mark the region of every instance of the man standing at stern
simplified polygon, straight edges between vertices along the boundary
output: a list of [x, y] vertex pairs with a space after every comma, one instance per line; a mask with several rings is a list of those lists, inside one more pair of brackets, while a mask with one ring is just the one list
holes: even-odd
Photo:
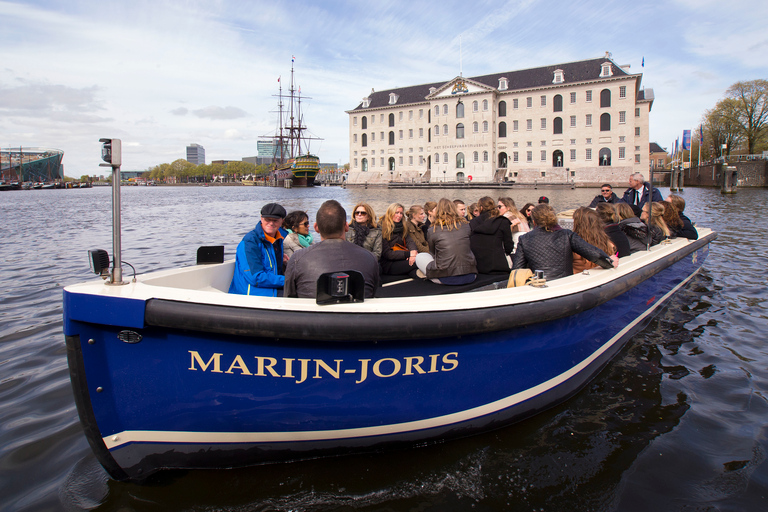
[[330, 200], [323, 203], [317, 212], [314, 230], [320, 234], [321, 242], [296, 252], [289, 261], [286, 269], [284, 293], [286, 297], [316, 298], [318, 278], [324, 273], [355, 270], [362, 273], [365, 283], [365, 298], [374, 297], [375, 291], [379, 284], [379, 267], [375, 256], [369, 251], [345, 240], [345, 234], [349, 229], [344, 208], [335, 200]]
[[234, 274], [228, 293], [263, 296], [281, 296], [285, 280], [282, 269], [284, 265], [283, 240], [287, 233], [281, 226], [287, 211], [280, 205], [276, 203], [269, 203], [262, 208], [260, 221], [252, 231], [245, 235], [237, 248]]

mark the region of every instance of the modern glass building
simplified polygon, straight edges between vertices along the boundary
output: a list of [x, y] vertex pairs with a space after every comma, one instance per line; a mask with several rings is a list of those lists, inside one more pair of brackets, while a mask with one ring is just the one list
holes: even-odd
[[205, 164], [205, 151], [204, 147], [198, 144], [191, 144], [186, 147], [186, 160], [193, 164], [198, 165]]
[[5, 183], [16, 182], [52, 182], [65, 179], [62, 162], [64, 152], [58, 149], [31, 147], [19, 147], [17, 148], [6, 148], [0, 149], [0, 179]]

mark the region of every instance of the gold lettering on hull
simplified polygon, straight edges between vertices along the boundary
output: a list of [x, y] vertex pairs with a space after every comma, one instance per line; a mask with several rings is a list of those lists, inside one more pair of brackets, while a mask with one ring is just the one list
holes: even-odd
[[[371, 359], [358, 359], [351, 363], [341, 359], [334, 359], [332, 364], [322, 359], [302, 359], [255, 356], [251, 359], [245, 359], [242, 355], [226, 356], [222, 353], [205, 354], [201, 355], [198, 351], [189, 350], [190, 364], [188, 370], [206, 373], [217, 373], [246, 376], [284, 378], [294, 379], [295, 384], [301, 384], [309, 378], [314, 379], [328, 378], [338, 380], [342, 379], [346, 375], [356, 376], [355, 384], [360, 384], [373, 377], [384, 379], [399, 376], [410, 376], [453, 371], [459, 366], [458, 351], [444, 354], [431, 354], [427, 356], [406, 356], [399, 358], [387, 357], [375, 360]], [[226, 367], [227, 371], [222, 371], [221, 367]]]

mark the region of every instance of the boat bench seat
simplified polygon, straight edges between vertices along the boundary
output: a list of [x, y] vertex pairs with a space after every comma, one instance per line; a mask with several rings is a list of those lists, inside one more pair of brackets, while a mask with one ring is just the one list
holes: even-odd
[[384, 286], [379, 287], [376, 291], [375, 296], [379, 298], [425, 296], [459, 293], [490, 286], [501, 288], [507, 288], [508, 275], [504, 274], [478, 274], [477, 279], [472, 283], [458, 286], [436, 284], [427, 279], [413, 279], [406, 276], [397, 276], [399, 280], [393, 280], [392, 276], [387, 276], [384, 280]]

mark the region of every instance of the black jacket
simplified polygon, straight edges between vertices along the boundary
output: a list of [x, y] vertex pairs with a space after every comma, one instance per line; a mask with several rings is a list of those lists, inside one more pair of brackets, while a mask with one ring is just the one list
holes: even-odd
[[604, 268], [612, 268], [613, 264], [608, 255], [600, 249], [586, 242], [578, 235], [567, 229], [562, 229], [554, 231], [547, 231], [537, 226], [534, 230], [521, 236], [518, 241], [518, 246], [513, 257], [513, 269], [528, 268], [534, 272], [538, 270], [544, 271], [545, 279], [552, 280], [573, 275], [573, 252]]
[[631, 254], [631, 250], [630, 243], [625, 233], [621, 229], [617, 223], [605, 225], [604, 229], [616, 248], [620, 258]]
[[675, 234], [678, 237], [686, 238], [690, 240], [698, 240], [698, 233], [696, 229], [693, 225], [691, 221], [688, 217], [681, 213], [680, 218], [683, 222], [683, 227], [677, 230]]
[[612, 192], [610, 199], [606, 200], [601, 194], [597, 195], [592, 201], [589, 206], [589, 208], [596, 208], [597, 205], [603, 202], [614, 204], [624, 202], [622, 199], [617, 196], [615, 192]]
[[509, 273], [510, 269], [506, 256], [514, 250], [514, 244], [511, 232], [511, 222], [505, 217], [500, 215], [491, 219], [487, 211], [470, 221], [471, 234], [470, 239], [470, 246], [477, 263], [477, 271], [482, 274]]

